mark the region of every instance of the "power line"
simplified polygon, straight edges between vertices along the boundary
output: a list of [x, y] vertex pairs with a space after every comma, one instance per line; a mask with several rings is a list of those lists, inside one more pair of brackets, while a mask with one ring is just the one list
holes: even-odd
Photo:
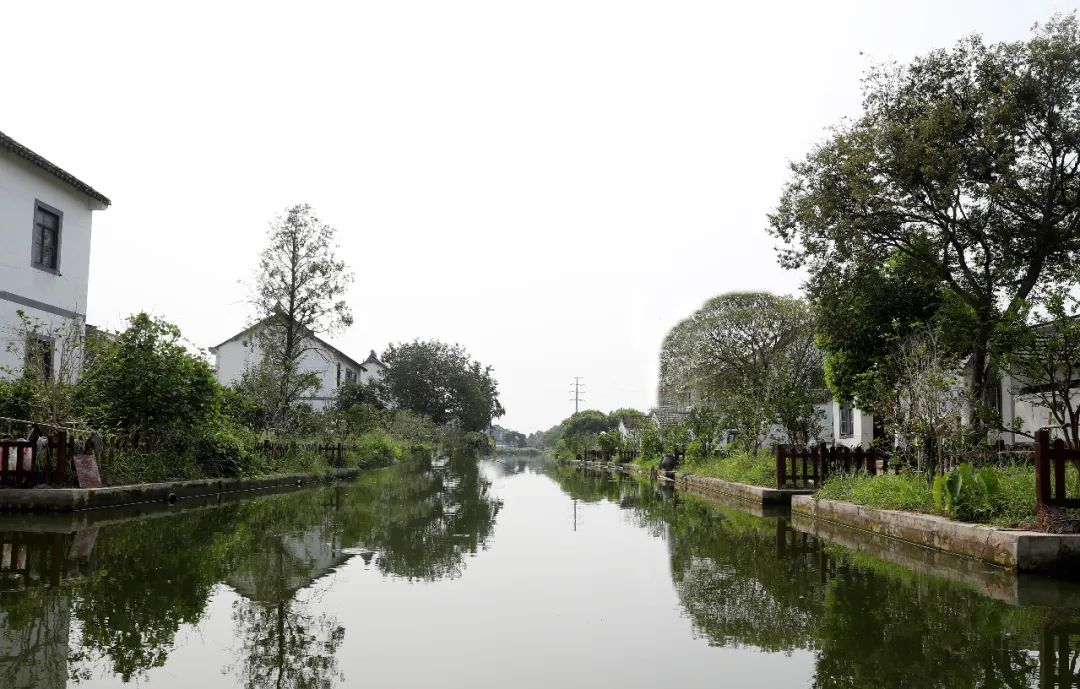
[[578, 414], [580, 402], [584, 399], [583, 391], [584, 393], [584, 384], [582, 383], [583, 377], [579, 376], [575, 376], [570, 392], [573, 395], [570, 400], [574, 402], [575, 407], [574, 411]]

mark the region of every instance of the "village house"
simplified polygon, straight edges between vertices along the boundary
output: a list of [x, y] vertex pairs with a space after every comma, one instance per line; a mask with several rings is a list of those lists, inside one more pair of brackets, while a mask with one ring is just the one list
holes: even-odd
[[[51, 162], [0, 132], [0, 263], [4, 278], [0, 284], [0, 374], [16, 374], [26, 365], [33, 365], [50, 378], [54, 376], [65, 336], [80, 342], [85, 330], [91, 239], [92, 213], [110, 207], [110, 199]], [[20, 310], [38, 327], [38, 334], [28, 338], [19, 315]]]
[[[308, 335], [307, 350], [301, 355], [300, 370], [304, 373], [314, 373], [319, 380], [318, 388], [300, 400], [315, 409], [324, 409], [335, 401], [338, 388], [349, 382], [366, 383], [379, 380], [387, 369], [372, 350], [367, 358], [361, 362], [351, 357], [324, 340], [314, 335]], [[215, 369], [217, 380], [223, 385], [230, 385], [238, 382], [246, 370], [258, 364], [261, 358], [257, 334], [263, 321], [241, 331], [208, 350], [215, 356]]]

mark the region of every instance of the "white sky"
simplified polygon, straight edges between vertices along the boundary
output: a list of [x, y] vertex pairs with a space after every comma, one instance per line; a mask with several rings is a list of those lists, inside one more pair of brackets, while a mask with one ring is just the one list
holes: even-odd
[[128, 314], [144, 309], [177, 323], [191, 341], [206, 348], [236, 333], [250, 318], [249, 287], [268, 220], [291, 203], [308, 202], [339, 231], [341, 253], [358, 275], [350, 297], [357, 323], [331, 340], [358, 359], [393, 342], [430, 337], [463, 344], [477, 359], [494, 366], [508, 413], [500, 424], [526, 432], [552, 425], [574, 410], [567, 391], [573, 375], [586, 377], [586, 408], [649, 407], [654, 403], [658, 348], [667, 329], [717, 293], [751, 288], [796, 293], [801, 279], [778, 268], [764, 217], [776, 201], [790, 160], [800, 158], [839, 118], [859, 112], [859, 77], [870, 60], [906, 59], [977, 30], [991, 40], [1025, 38], [1031, 24], [1077, 3], [1034, 0], [770, 2], [623, 0], [312, 2], [70, 2], [3, 0], [0, 5], [0, 64], [4, 65], [0, 129], [102, 191], [115, 205], [95, 217], [88, 314], [90, 322], [117, 328]]

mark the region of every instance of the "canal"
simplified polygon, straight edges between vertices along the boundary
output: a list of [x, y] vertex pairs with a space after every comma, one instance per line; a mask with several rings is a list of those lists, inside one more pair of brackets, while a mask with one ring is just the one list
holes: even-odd
[[830, 538], [780, 516], [758, 516], [624, 476], [557, 467], [536, 459], [416, 459], [347, 483], [234, 502], [136, 514], [109, 512], [47, 519], [9, 516], [0, 521], [0, 688], [102, 687], [545, 687], [1075, 687], [1080, 652], [1080, 599], [1073, 584], [1010, 575], [915, 554]]

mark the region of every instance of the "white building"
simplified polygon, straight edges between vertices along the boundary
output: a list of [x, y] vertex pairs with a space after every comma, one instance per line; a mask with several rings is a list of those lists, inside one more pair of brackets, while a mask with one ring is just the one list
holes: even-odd
[[[360, 362], [318, 337], [310, 334], [307, 351], [301, 356], [300, 369], [305, 373], [315, 373], [319, 381], [319, 387], [301, 400], [316, 409], [321, 409], [331, 405], [335, 401], [338, 388], [348, 382], [364, 383], [380, 379], [387, 368], [372, 351], [364, 362]], [[230, 385], [238, 382], [246, 370], [257, 365], [262, 358], [256, 334], [261, 322], [240, 332], [208, 350], [215, 356], [217, 380], [223, 385]]]
[[[37, 366], [50, 377], [54, 375], [63, 343], [57, 340], [64, 333], [84, 334], [88, 287], [92, 213], [110, 206], [110, 200], [87, 184], [0, 132], [0, 304], [0, 372], [18, 372], [27, 362]], [[39, 326], [43, 336], [29, 343], [17, 314], [20, 309]]]

